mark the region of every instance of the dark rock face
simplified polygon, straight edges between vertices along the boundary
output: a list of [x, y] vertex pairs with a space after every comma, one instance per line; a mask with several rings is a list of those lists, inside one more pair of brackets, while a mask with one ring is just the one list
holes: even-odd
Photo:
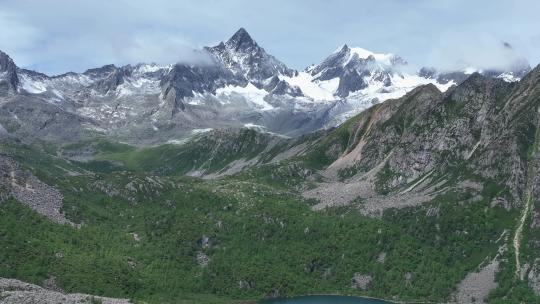
[[17, 73], [17, 67], [13, 61], [8, 55], [1, 51], [0, 52], [0, 96], [5, 95], [12, 93], [17, 92], [17, 88], [19, 84], [19, 79]]
[[440, 74], [435, 77], [439, 82], [445, 84], [451, 82], [449, 81], [453, 81], [457, 84], [460, 84], [467, 79], [470, 75], [460, 71], [455, 71], [457, 72], [448, 72]]
[[430, 79], [434, 79], [436, 77], [437, 71], [435, 68], [431, 67], [424, 67], [420, 69], [418, 73], [419, 76], [422, 77]]
[[302, 90], [298, 87], [294, 86], [290, 86], [286, 81], [281, 80], [275, 87], [274, 89], [269, 92], [276, 95], [287, 95], [295, 97], [303, 96]]
[[316, 79], [323, 80], [327, 80], [332, 79], [338, 77], [342, 74], [343, 70], [343, 66], [345, 65], [351, 51], [347, 45], [344, 45], [339, 51], [333, 54], [328, 57], [320, 64], [311, 69], [310, 72], [313, 75], [319, 75]]
[[182, 100], [186, 97], [194, 97], [194, 92], [199, 93], [211, 92], [214, 93], [216, 89], [230, 84], [237, 85], [248, 84], [241, 79], [236, 78], [232, 73], [216, 63], [215, 65], [191, 66], [180, 64], [175, 65], [169, 73], [162, 78], [161, 83], [162, 93], [163, 99], [166, 99], [173, 103], [175, 109], [185, 110], [185, 106]]
[[346, 69], [340, 77], [340, 79], [337, 91], [337, 95], [343, 97], [347, 97], [351, 91], [352, 92], [357, 91], [365, 88], [369, 85], [364, 81], [364, 77], [370, 74], [366, 71], [361, 75], [354, 69]]
[[257, 43], [253, 40], [249, 34], [244, 28], [240, 28], [226, 43], [226, 45], [232, 48], [236, 51], [239, 51], [246, 52], [253, 48], [257, 47]]
[[111, 91], [113, 91], [120, 85], [124, 82], [124, 77], [129, 75], [129, 69], [125, 68], [118, 68], [113, 65], [107, 65], [100, 68], [92, 69], [88, 70], [83, 74], [88, 76], [92, 78], [98, 79], [92, 86], [95, 90], [101, 93], [106, 94]]
[[268, 83], [264, 85], [264, 89], [270, 93], [274, 95], [287, 95], [295, 97], [302, 96], [303, 96], [302, 90], [298, 87], [289, 85], [286, 81], [282, 80], [281, 81], [277, 75], [273, 77], [272, 77]]

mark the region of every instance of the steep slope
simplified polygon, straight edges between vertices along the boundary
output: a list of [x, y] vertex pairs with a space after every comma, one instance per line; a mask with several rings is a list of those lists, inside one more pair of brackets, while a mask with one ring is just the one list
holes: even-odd
[[12, 59], [8, 55], [1, 51], [0, 52], [0, 96], [7, 95], [7, 94], [16, 92], [19, 84], [19, 80], [18, 76], [16, 72], [17, 68]]
[[[175, 176], [170, 172], [131, 170], [118, 167], [108, 171], [77, 167], [77, 163], [59, 159], [33, 147], [23, 147], [13, 144], [2, 147], [5, 152], [63, 194], [63, 209], [68, 219], [81, 225], [80, 229], [55, 224], [13, 200], [0, 203], [3, 254], [0, 261], [0, 275], [44, 285], [54, 277], [55, 285], [68, 293], [80, 292], [110, 297], [125, 298], [152, 303], [179, 302], [188, 297], [194, 303], [233, 303], [232, 299], [257, 300], [261, 298], [321, 292], [365, 295], [397, 299], [442, 302], [449, 298], [455, 286], [487, 256], [494, 252], [492, 242], [513, 224], [502, 222], [494, 227], [490, 225], [507, 214], [498, 208], [485, 210], [476, 203], [457, 208], [451, 199], [440, 199], [429, 206], [399, 210], [379, 218], [366, 217], [351, 207], [315, 212], [310, 209], [314, 203], [298, 196], [295, 188], [282, 182], [294, 178], [303, 183], [306, 177], [300, 174], [301, 166], [294, 167], [290, 160], [252, 168], [236, 176], [210, 180]], [[370, 284], [353, 284], [358, 277], [371, 277]], [[271, 179], [280, 180], [281, 184], [269, 183]], [[216, 296], [196, 295], [200, 293], [211, 293]], [[109, 149], [121, 151], [119, 147]]]
[[[388, 101], [361, 114], [351, 123], [346, 138], [342, 137], [341, 142], [335, 140], [323, 143], [327, 160], [321, 164], [328, 167], [329, 174], [345, 176], [352, 174], [358, 177], [371, 171], [379, 166], [385, 176], [379, 176], [377, 186], [379, 191], [390, 192], [409, 185], [428, 174], [446, 174], [454, 168], [461, 168], [483, 177], [497, 180], [510, 188], [515, 199], [524, 190], [518, 181], [524, 178], [523, 170], [515, 170], [524, 167], [524, 151], [526, 151], [521, 134], [530, 127], [522, 124], [525, 120], [513, 121], [512, 117], [524, 109], [509, 109], [521, 103], [522, 99], [514, 101], [514, 96], [529, 86], [527, 77], [519, 86], [498, 79], [486, 78], [476, 73], [459, 86], [443, 94], [431, 85], [420, 87], [400, 99]], [[505, 166], [497, 165], [504, 159]]]

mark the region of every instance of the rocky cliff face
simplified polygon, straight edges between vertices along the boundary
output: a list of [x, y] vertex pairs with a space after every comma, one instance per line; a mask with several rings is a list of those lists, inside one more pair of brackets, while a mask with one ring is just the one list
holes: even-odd
[[[367, 110], [326, 136], [316, 141], [308, 153], [308, 158], [323, 153], [326, 160], [323, 164], [328, 183], [322, 183], [320, 189], [310, 190], [308, 196], [318, 198], [331, 204], [343, 204], [358, 198], [376, 198], [378, 193], [395, 195], [395, 201], [405, 201], [403, 194], [423, 184], [424, 188], [441, 182], [447, 184], [457, 176], [479, 176], [486, 180], [496, 181], [508, 190], [510, 195], [504, 204], [506, 208], [523, 206], [527, 191], [532, 184], [535, 190], [539, 183], [527, 177], [536, 170], [532, 154], [538, 144], [535, 136], [540, 117], [538, 116], [540, 79], [539, 75], [540, 67], [536, 67], [520, 83], [509, 83], [500, 79], [474, 74], [460, 85], [442, 94], [433, 84], [419, 87], [400, 99], [386, 101]], [[351, 191], [349, 195], [325, 195], [341, 189], [344, 193]]]
[[19, 83], [19, 79], [17, 73], [17, 68], [15, 64], [11, 58], [6, 54], [0, 50], [0, 96], [6, 95], [10, 93], [16, 93]]

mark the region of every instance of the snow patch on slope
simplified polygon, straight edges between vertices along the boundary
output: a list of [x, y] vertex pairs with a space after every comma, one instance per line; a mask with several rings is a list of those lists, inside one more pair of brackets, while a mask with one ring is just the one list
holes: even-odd
[[21, 84], [21, 88], [28, 92], [29, 93], [35, 94], [39, 94], [44, 92], [47, 91], [47, 87], [45, 83], [41, 81], [37, 80], [35, 80], [24, 74], [21, 74], [20, 77]]
[[334, 92], [337, 90], [339, 83], [339, 78], [335, 78], [327, 81], [314, 80], [310, 74], [306, 72], [301, 72], [297, 74], [299, 75], [293, 77], [281, 76], [280, 79], [286, 81], [290, 85], [299, 87], [306, 96], [311, 98], [315, 101], [324, 101], [335, 100]]
[[496, 77], [499, 78], [500, 78], [507, 82], [515, 82], [520, 81], [520, 78], [515, 76], [513, 73], [505, 72], [507, 73], [503, 73]]
[[229, 103], [236, 98], [243, 98], [247, 102], [249, 102], [253, 104], [261, 110], [266, 111], [274, 109], [275, 108], [263, 99], [269, 93], [262, 89], [259, 89], [250, 83], [245, 87], [230, 85], [226, 86], [222, 88], [217, 89], [215, 95], [219, 100], [224, 102]]
[[[368, 77], [364, 78], [368, 84], [368, 88], [351, 93], [345, 100], [354, 103], [357, 101], [361, 101], [377, 99], [381, 102], [387, 99], [394, 98], [398, 98], [404, 95], [411, 90], [418, 86], [433, 83], [440, 91], [445, 91], [455, 83], [451, 81], [445, 84], [439, 84], [436, 80], [426, 78], [416, 75], [394, 73], [391, 78], [392, 82], [392, 86], [385, 86], [383, 82], [378, 81], [374, 81]], [[309, 73], [303, 72], [294, 77], [279, 77], [291, 85], [298, 86], [306, 96], [316, 101], [331, 101], [341, 99], [333, 94], [335, 94], [339, 84], [339, 78], [335, 78], [330, 80], [324, 81], [315, 80]]]
[[161, 91], [159, 84], [159, 80], [157, 79], [146, 78], [142, 77], [132, 78], [117, 87], [118, 92], [117, 93], [119, 97], [123, 96], [127, 96], [141, 94], [159, 94]]
[[376, 61], [384, 64], [389, 66], [392, 65], [392, 58], [394, 58], [394, 55], [390, 53], [385, 54], [381, 54], [375, 53], [365, 49], [358, 47], [353, 47], [349, 49], [351, 50], [349, 59], [347, 63], [353, 58], [355, 54], [359, 56], [359, 58], [366, 59], [370, 56], [373, 56]]
[[400, 98], [415, 88], [422, 85], [431, 84], [435, 85], [439, 90], [443, 92], [447, 90], [455, 84], [453, 80], [445, 84], [439, 84], [436, 80], [424, 78], [420, 76], [407, 74], [403, 74], [399, 75], [395, 74], [392, 77], [392, 86], [386, 86], [381, 82], [373, 81], [369, 82], [369, 86], [367, 88], [351, 93], [346, 99], [347, 102], [353, 109], [337, 115], [326, 125], [329, 127], [342, 123], [349, 118], [365, 110], [375, 104], [380, 103], [386, 100]]
[[136, 73], [141, 74], [151, 73], [156, 72], [169, 67], [167, 66], [161, 66], [154, 63], [150, 64], [139, 64], [135, 70]]

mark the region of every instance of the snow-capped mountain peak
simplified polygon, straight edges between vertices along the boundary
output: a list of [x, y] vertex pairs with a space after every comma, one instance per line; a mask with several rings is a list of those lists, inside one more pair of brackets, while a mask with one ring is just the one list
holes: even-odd
[[[399, 98], [419, 85], [432, 84], [443, 91], [467, 78], [473, 70], [458, 70], [451, 73], [442, 73], [434, 69], [423, 69], [417, 74], [407, 73], [403, 66], [408, 63], [400, 57], [390, 53], [378, 53], [362, 48], [343, 45], [321, 62], [299, 73], [266, 52], [245, 29], [241, 28], [227, 40], [213, 47], [207, 47], [202, 50], [210, 59], [203, 64], [181, 62], [173, 65], [163, 65], [144, 63], [123, 66], [107, 65], [80, 73], [68, 73], [52, 77], [40, 73], [18, 68], [5, 53], [0, 52], [0, 104], [19, 94], [37, 100], [85, 120], [90, 129], [102, 132], [123, 132], [128, 135], [134, 127], [150, 136], [159, 130], [169, 130], [173, 135], [194, 128], [211, 128], [218, 125], [255, 124], [267, 127], [270, 131], [290, 135], [305, 133], [322, 127], [333, 126], [375, 104], [390, 98]], [[524, 64], [516, 64], [513, 71], [497, 74], [493, 71], [483, 70], [484, 75], [511, 81], [518, 79], [529, 67]]]
[[348, 55], [348, 59], [345, 61], [348, 63], [356, 59], [361, 59], [374, 61], [380, 64], [390, 66], [398, 64], [406, 64], [406, 62], [400, 57], [390, 53], [375, 53], [366, 49], [359, 47], [349, 47], [345, 44], [340, 48], [338, 52], [344, 52]]
[[290, 76], [294, 75], [296, 71], [287, 67], [286, 65], [268, 53], [253, 40], [249, 34], [244, 28], [240, 28], [227, 42], [218, 44], [217, 46], [205, 48], [210, 54], [214, 56], [217, 62], [222, 64], [236, 75], [241, 76], [258, 87], [262, 87], [265, 80], [277, 75], [286, 75]]
[[380, 54], [358, 47], [351, 48], [345, 44], [325, 59], [320, 64], [311, 67], [306, 71], [313, 77], [314, 81], [328, 81], [334, 79], [339, 79], [339, 83], [334, 93], [340, 97], [346, 97], [352, 92], [358, 91], [366, 88], [373, 83], [381, 83], [387, 87], [392, 85], [392, 77], [396, 74], [400, 74], [400, 66], [406, 64], [405, 60], [398, 56], [393, 54]]
[[346, 43], [325, 59], [323, 60], [321, 64], [312, 66], [306, 70], [313, 75], [321, 74], [326, 69], [334, 69], [340, 67], [344, 68], [349, 66], [358, 65], [370, 66], [377, 65], [388, 68], [399, 65], [405, 65], [406, 61], [396, 55], [389, 53], [376, 53], [360, 47], [349, 47]]

